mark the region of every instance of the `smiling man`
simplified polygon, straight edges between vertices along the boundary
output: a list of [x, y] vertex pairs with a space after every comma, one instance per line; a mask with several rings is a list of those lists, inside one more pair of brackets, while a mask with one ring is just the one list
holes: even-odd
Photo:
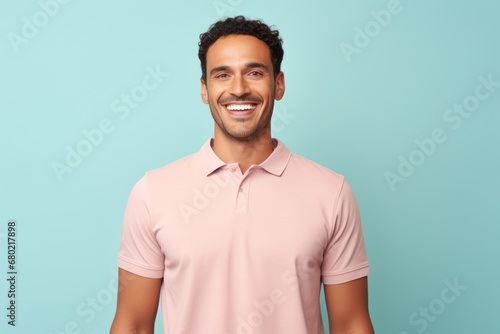
[[200, 36], [199, 55], [202, 70], [201, 95], [203, 102], [209, 105], [215, 124], [214, 135], [196, 153], [145, 174], [133, 188], [126, 208], [118, 260], [120, 284], [116, 314], [111, 329], [112, 334], [152, 333], [160, 299], [165, 334], [324, 334], [319, 301], [321, 284], [324, 286], [330, 333], [372, 334], [373, 330], [368, 310], [367, 276], [369, 271], [358, 208], [353, 193], [343, 177], [317, 164], [290, 152], [282, 142], [271, 136], [271, 119], [275, 100], [281, 100], [285, 91], [285, 81], [281, 66], [283, 56], [282, 41], [277, 31], [258, 21], [239, 16], [217, 22], [205, 33]]

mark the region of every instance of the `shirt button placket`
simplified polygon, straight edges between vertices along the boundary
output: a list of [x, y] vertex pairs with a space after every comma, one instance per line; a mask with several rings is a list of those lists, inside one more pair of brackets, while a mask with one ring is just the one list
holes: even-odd
[[243, 187], [243, 185], [240, 185], [239, 191], [237, 192], [236, 209], [236, 213], [247, 213], [248, 211], [248, 195]]
[[238, 191], [236, 195], [237, 196], [236, 205], [236, 213], [248, 213], [249, 193], [248, 194], [253, 170], [249, 170], [246, 175], [242, 180], [239, 186]]

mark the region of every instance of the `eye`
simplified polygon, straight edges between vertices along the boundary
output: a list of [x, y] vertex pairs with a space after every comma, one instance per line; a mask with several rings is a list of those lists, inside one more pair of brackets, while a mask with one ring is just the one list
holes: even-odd
[[220, 73], [216, 75], [215, 78], [218, 79], [225, 79], [229, 77], [230, 76], [226, 73]]
[[262, 76], [262, 73], [258, 71], [252, 71], [248, 73], [250, 74], [248, 75], [253, 76]]

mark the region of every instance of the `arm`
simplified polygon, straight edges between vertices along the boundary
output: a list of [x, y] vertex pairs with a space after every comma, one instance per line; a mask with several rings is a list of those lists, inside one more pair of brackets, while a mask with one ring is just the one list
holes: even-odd
[[363, 277], [355, 280], [340, 284], [324, 285], [325, 298], [328, 314], [330, 334], [374, 334], [374, 330], [370, 318], [368, 308], [368, 298], [367, 277]]
[[153, 334], [154, 330], [154, 324], [157, 312], [162, 279], [156, 279], [148, 278], [136, 275], [120, 268], [118, 278], [119, 282], [117, 306], [116, 314], [111, 327], [110, 334]]

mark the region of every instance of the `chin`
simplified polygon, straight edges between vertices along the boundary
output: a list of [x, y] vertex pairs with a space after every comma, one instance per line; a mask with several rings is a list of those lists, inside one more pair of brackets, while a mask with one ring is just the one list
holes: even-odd
[[255, 129], [248, 131], [241, 132], [227, 131], [223, 131], [227, 138], [228, 137], [229, 137], [234, 140], [244, 142], [250, 142], [255, 141], [264, 135], [265, 132], [264, 129], [258, 128], [259, 129]]

